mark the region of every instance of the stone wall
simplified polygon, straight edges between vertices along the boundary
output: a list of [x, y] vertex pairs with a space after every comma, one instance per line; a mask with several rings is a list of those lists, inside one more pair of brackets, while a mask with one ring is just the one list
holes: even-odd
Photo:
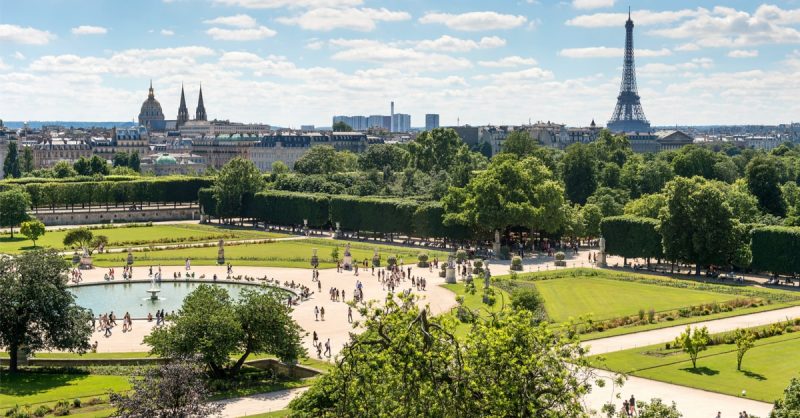
[[106, 223], [123, 223], [157, 221], [190, 220], [200, 219], [199, 208], [195, 207], [189, 208], [180, 208], [163, 207], [158, 209], [147, 209], [134, 211], [124, 210], [110, 210], [106, 211], [100, 210], [76, 210], [73, 212], [64, 211], [52, 212], [29, 212], [30, 215], [38, 219], [48, 226], [67, 225], [99, 224]]

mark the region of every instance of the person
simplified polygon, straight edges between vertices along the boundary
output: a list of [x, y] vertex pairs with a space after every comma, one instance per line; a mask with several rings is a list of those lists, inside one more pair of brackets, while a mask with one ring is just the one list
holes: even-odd
[[623, 403], [622, 409], [627, 416], [630, 416], [630, 409], [628, 404], [628, 400], [624, 400]]
[[324, 317], [325, 313], [324, 307], [321, 307], [320, 310], [320, 317], [322, 321], [324, 321]]
[[634, 395], [632, 394], [629, 401], [629, 405], [630, 411], [629, 415], [633, 416], [634, 415], [636, 414], [636, 405]]
[[104, 335], [106, 337], [110, 337], [112, 334], [111, 330], [112, 326], [110, 323], [111, 322], [107, 322], [105, 326], [105, 330]]
[[147, 320], [148, 322], [152, 322], [153, 317], [151, 313], [149, 312], [148, 311]]
[[318, 306], [315, 306], [314, 310], [315, 316], [315, 321], [317, 321], [319, 320], [319, 316], [320, 310]]
[[314, 345], [316, 349], [318, 358], [321, 359], [322, 357], [322, 343], [320, 342], [315, 344]]
[[313, 336], [312, 338], [315, 345], [318, 340], [318, 336], [316, 332], [317, 331], [313, 331]]
[[350, 323], [354, 322], [353, 321], [352, 307], [348, 306], [348, 322]]
[[331, 355], [331, 350], [330, 339], [328, 338], [325, 344], [325, 355], [328, 357], [332, 356]]
[[96, 353], [97, 351], [98, 346], [98, 342], [99, 341], [95, 340], [91, 347], [91, 349], [92, 353]]

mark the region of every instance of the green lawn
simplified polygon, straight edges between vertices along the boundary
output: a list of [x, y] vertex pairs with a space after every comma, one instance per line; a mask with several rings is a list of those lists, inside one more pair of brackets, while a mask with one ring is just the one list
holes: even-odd
[[766, 402], [771, 402], [779, 398], [792, 377], [799, 377], [800, 367], [800, 358], [796, 355], [800, 349], [800, 333], [789, 333], [756, 341], [756, 346], [746, 353], [742, 366], [742, 371], [736, 371], [736, 348], [734, 344], [713, 346], [701, 353], [697, 363], [698, 369], [693, 371], [688, 355], [676, 350], [666, 350], [664, 344], [643, 347], [606, 354], [592, 358], [594, 366], [650, 379], [737, 396], [745, 389], [749, 398]]
[[670, 310], [693, 305], [715, 302], [721, 302], [736, 299], [735, 295], [669, 287], [593, 277], [576, 278], [536, 281], [535, 285], [545, 302], [545, 307], [550, 319], [556, 322], [563, 322], [580, 316], [591, 315], [593, 320], [602, 320], [626, 316], [636, 315], [640, 309], [660, 311]]
[[[160, 224], [149, 226], [119, 226], [91, 230], [96, 235], [104, 235], [109, 238], [109, 248], [154, 244], [152, 245], [175, 243], [204, 242], [216, 241], [220, 239], [260, 239], [286, 237], [287, 235], [270, 232], [216, 225], [186, 224]], [[15, 254], [32, 248], [32, 242], [17, 232], [12, 240], [8, 234], [0, 235], [0, 253]], [[68, 230], [59, 230], [57, 231], [48, 231], [37, 242], [37, 246], [54, 248], [60, 250], [69, 250], [61, 243]]]
[[261, 414], [253, 415], [248, 415], [247, 418], [284, 418], [290, 416], [291, 411], [287, 409], [276, 411]]
[[[329, 268], [336, 267], [330, 255], [334, 247], [339, 247], [339, 258], [343, 256], [346, 241], [323, 239], [306, 239], [293, 241], [284, 241], [256, 244], [232, 245], [225, 247], [226, 261], [236, 266], [257, 266], [310, 268], [310, 259], [312, 255], [312, 249], [317, 248], [320, 261], [320, 268]], [[134, 252], [135, 263], [139, 265], [183, 265], [186, 258], [192, 258], [192, 265], [217, 265], [217, 246], [212, 247]], [[432, 258], [437, 255], [441, 260], [448, 253], [395, 246], [351, 243], [351, 252], [354, 260], [372, 259], [374, 247], [379, 249], [384, 266], [388, 255], [397, 255], [398, 261], [402, 259], [406, 265], [416, 263], [418, 254], [424, 250]], [[118, 266], [125, 263], [127, 253], [96, 254], [93, 258], [94, 264], [103, 267]]]
[[[492, 305], [485, 304], [482, 300], [483, 294], [482, 283], [476, 283], [477, 289], [474, 294], [466, 293], [466, 287], [464, 283], [446, 284], [439, 285], [457, 294], [453, 297], [464, 296], [464, 306], [472, 310], [476, 310], [483, 314], [499, 312], [502, 308], [510, 306], [510, 295], [500, 288], [494, 287], [496, 302]], [[458, 321], [455, 316], [455, 312], [449, 313], [457, 322], [455, 336], [463, 339], [470, 330], [471, 324]]]
[[129, 386], [128, 377], [124, 376], [54, 373], [27, 373], [9, 374], [4, 371], [0, 377], [0, 410], [17, 405], [35, 404], [49, 402], [53, 402], [64, 399], [86, 398], [107, 395], [109, 390], [126, 390]]

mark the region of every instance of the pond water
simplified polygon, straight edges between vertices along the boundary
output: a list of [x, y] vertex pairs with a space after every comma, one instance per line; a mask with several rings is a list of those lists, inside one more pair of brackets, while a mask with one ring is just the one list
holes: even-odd
[[[180, 308], [185, 297], [203, 283], [191, 282], [161, 282], [158, 300], [151, 300], [150, 295], [147, 290], [151, 288], [151, 283], [121, 283], [70, 287], [69, 289], [76, 297], [76, 303], [80, 306], [91, 309], [94, 315], [114, 311], [115, 315], [121, 318], [125, 312], [129, 312], [133, 318], [145, 318], [149, 312], [154, 315], [157, 310], [164, 309], [167, 314]], [[215, 283], [214, 286], [225, 288], [233, 299], [237, 299], [243, 288], [259, 288], [259, 286], [230, 283]]]

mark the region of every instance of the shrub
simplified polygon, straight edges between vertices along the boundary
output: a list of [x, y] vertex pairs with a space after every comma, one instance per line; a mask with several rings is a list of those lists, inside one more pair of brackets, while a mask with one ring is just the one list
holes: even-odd
[[563, 252], [560, 251], [555, 254], [555, 259], [561, 261], [565, 260], [566, 256], [564, 252]]
[[638, 313], [639, 320], [642, 321], [644, 320], [645, 312], [643, 309], [640, 309]]
[[511, 298], [511, 304], [513, 309], [524, 309], [533, 312], [540, 321], [546, 318], [546, 314], [544, 308], [544, 302], [539, 293], [534, 287], [522, 287], [512, 293]]
[[427, 253], [420, 253], [417, 258], [418, 258], [418, 266], [421, 267], [428, 267], [429, 265], [428, 261], [429, 257]]
[[464, 249], [461, 249], [457, 250], [455, 255], [456, 259], [456, 262], [459, 264], [463, 263], [467, 258], [467, 253]]
[[648, 323], [654, 323], [655, 321], [655, 310], [652, 308], [648, 310], [647, 317]]
[[387, 267], [391, 268], [397, 264], [397, 257], [394, 255], [389, 255], [391, 256], [387, 257]]
[[522, 258], [518, 256], [514, 256], [511, 261], [511, 270], [516, 271], [523, 271]]
[[76, 408], [80, 408], [81, 406], [81, 399], [77, 398], [75, 398], [72, 403], [73, 407]]

